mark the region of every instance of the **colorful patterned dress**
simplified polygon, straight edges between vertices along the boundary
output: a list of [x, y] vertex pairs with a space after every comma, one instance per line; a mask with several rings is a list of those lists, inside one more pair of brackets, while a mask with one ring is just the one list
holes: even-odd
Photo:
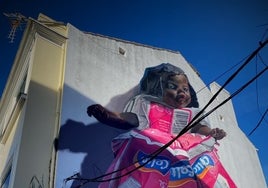
[[[113, 140], [112, 147], [115, 157], [107, 172], [111, 174], [103, 179], [111, 179], [100, 184], [98, 188], [192, 188], [223, 188], [228, 187], [232, 188], [236, 187], [234, 183], [223, 167], [219, 160], [214, 146], [216, 143], [214, 138], [188, 132], [181, 136], [160, 152], [160, 150], [180, 132], [199, 111], [199, 108], [188, 108], [176, 109], [170, 108], [158, 102], [153, 102], [149, 96], [139, 95], [129, 102], [125, 110], [127, 112], [132, 112], [138, 115], [139, 123], [139, 128], [120, 135]], [[203, 119], [200, 124], [209, 126], [208, 120]]]

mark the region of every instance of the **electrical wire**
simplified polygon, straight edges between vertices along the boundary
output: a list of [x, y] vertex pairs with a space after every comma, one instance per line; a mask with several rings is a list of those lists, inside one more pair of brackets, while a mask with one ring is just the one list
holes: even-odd
[[[243, 58], [242, 60], [235, 64], [231, 67], [215, 78], [207, 84], [202, 88], [197, 91], [196, 93], [198, 93], [202, 91], [204, 89], [208, 87], [211, 83], [216, 81], [226, 74], [227, 73], [243, 62], [244, 62], [244, 61], [247, 57]], [[260, 41], [264, 41], [267, 40], [267, 36], [265, 40], [265, 37], [268, 33], [268, 29], [266, 29]], [[260, 55], [261, 54], [257, 54], [257, 55], [261, 60], [262, 63], [266, 66], [267, 66]], [[268, 25], [268, 24], [262, 24], [264, 25], [259, 25], [261, 26]]]
[[[258, 80], [256, 80], [256, 89], [255, 87], [256, 91], [256, 101], [258, 112], [262, 117], [262, 114], [260, 109], [259, 96], [259, 91], [258, 93], [259, 89], [258, 84]], [[256, 56], [256, 73], [258, 68], [257, 65], [258, 65], [257, 62], [259, 58], [263, 64], [263, 65], [267, 67], [267, 66], [264, 62], [261, 56], [258, 54], [258, 56]], [[262, 121], [264, 120], [267, 124], [268, 123], [264, 117]]]
[[268, 66], [264, 61], [261, 55], [259, 53], [257, 56], [261, 61], [264, 66]]
[[260, 125], [265, 117], [268, 111], [268, 107], [265, 112], [263, 114], [257, 125], [255, 127], [248, 135], [249, 136], [251, 136]]
[[240, 64], [244, 62], [247, 57], [243, 58], [242, 60], [235, 64], [231, 67], [222, 73], [207, 84], [196, 92], [197, 93], [201, 92], [202, 90], [206, 88], [212, 83], [218, 80], [223, 76], [229, 72]]

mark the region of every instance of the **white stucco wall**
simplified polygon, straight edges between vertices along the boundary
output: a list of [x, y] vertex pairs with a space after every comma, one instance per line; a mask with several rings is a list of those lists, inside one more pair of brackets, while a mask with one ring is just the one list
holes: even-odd
[[[198, 94], [199, 102], [201, 107], [205, 105], [212, 95], [208, 88], [203, 89], [205, 85], [200, 78], [179, 52], [175, 52], [146, 46], [116, 39], [90, 34], [85, 34], [69, 24], [68, 27], [69, 30], [65, 72], [65, 79], [63, 93], [63, 102], [61, 116], [61, 131], [59, 136], [60, 140], [57, 162], [56, 181], [56, 187], [61, 187], [64, 183], [64, 179], [69, 177], [78, 172], [85, 178], [92, 178], [103, 174], [107, 168], [113, 157], [110, 148], [110, 140], [121, 132], [120, 131], [100, 124], [93, 118], [88, 117], [86, 113], [87, 106], [95, 103], [99, 103], [114, 111], [121, 111], [128, 99], [136, 93], [136, 88], [144, 72], [145, 68], [168, 62], [182, 68], [187, 74], [192, 85], [196, 91], [202, 90]], [[261, 187], [266, 187], [255, 149], [238, 127], [236, 122], [231, 103], [230, 101], [225, 107], [218, 110], [209, 116], [213, 126], [217, 126], [226, 129], [228, 137], [219, 143], [223, 146], [219, 149], [220, 156], [233, 178], [239, 186], [244, 188]], [[65, 183], [65, 187], [71, 187], [72, 181]], [[119, 53], [119, 48], [124, 49], [125, 55]], [[98, 184], [88, 184], [89, 187], [96, 187]], [[229, 96], [224, 94], [218, 98]], [[217, 87], [212, 87], [214, 93]], [[224, 120], [220, 120], [223, 116]]]
[[[227, 169], [239, 188], [243, 188], [258, 187], [267, 188], [265, 180], [258, 157], [257, 151], [253, 144], [249, 140], [239, 127], [237, 123], [234, 110], [231, 101], [229, 101], [215, 111], [215, 115], [216, 119], [215, 124], [223, 128], [228, 134], [226, 138], [220, 142], [219, 154], [224, 165], [226, 169]], [[217, 105], [230, 96], [230, 94], [225, 90], [223, 90], [214, 102], [212, 106]], [[214, 94], [219, 90], [220, 86], [213, 82], [210, 86], [212, 94]]]

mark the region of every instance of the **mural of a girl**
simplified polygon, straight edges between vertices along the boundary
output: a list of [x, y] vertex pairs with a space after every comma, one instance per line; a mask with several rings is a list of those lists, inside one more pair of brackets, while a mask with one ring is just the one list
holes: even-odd
[[[103, 178], [104, 182], [99, 185], [100, 188], [164, 188], [168, 187], [177, 188], [195, 188], [228, 187], [232, 188], [237, 187], [222, 165], [217, 156], [215, 145], [217, 140], [223, 139], [226, 135], [225, 131], [219, 128], [210, 128], [210, 124], [206, 118], [203, 119], [191, 129], [176, 139], [174, 139], [180, 132], [200, 111], [196, 94], [187, 77], [183, 70], [169, 63], [164, 63], [157, 66], [146, 68], [143, 76], [140, 82], [140, 90], [139, 94], [131, 99], [126, 106], [123, 112], [119, 113], [110, 111], [99, 104], [90, 105], [87, 110], [88, 116], [93, 116], [100, 122], [110, 126], [129, 131], [120, 135], [113, 139], [112, 143], [112, 147], [115, 157], [107, 172], [108, 175]], [[172, 144], [166, 145], [172, 140]], [[156, 152], [162, 150], [156, 154]]]

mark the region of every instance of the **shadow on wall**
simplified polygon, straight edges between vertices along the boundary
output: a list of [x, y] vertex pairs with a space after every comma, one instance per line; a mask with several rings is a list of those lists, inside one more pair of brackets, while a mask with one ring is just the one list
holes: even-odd
[[[91, 124], [89, 125], [69, 119], [61, 128], [59, 137], [58, 150], [63, 150], [67, 149], [71, 152], [76, 153], [84, 153], [86, 154], [84, 158], [81, 162], [81, 168], [79, 173], [81, 178], [94, 178], [104, 174], [109, 165], [113, 158], [113, 155], [111, 151], [111, 140], [120, 133], [118, 130], [115, 130], [100, 123]], [[97, 187], [97, 183], [88, 183], [81, 187]], [[71, 187], [76, 187], [84, 181], [73, 181]]]
[[[113, 154], [111, 150], [111, 142], [113, 138], [124, 131], [110, 127], [98, 122], [94, 121], [94, 123], [83, 123], [86, 122], [96, 120], [92, 117], [87, 117], [86, 112], [86, 107], [90, 104], [88, 99], [77, 92], [70, 88], [65, 88], [64, 94], [69, 95], [64, 100], [63, 108], [68, 108], [63, 110], [63, 118], [64, 124], [61, 125], [59, 136], [55, 143], [56, 143], [56, 149], [59, 151], [57, 176], [61, 178], [57, 178], [57, 186], [66, 188], [72, 187], [70, 188], [78, 187], [84, 181], [76, 180], [71, 180], [64, 183], [63, 179], [65, 179], [79, 172], [79, 178], [94, 178], [104, 174], [108, 168], [113, 159]], [[115, 111], [122, 111], [123, 107], [129, 99], [137, 93], [137, 87], [135, 87], [123, 94], [113, 97], [106, 106], [109, 109]], [[98, 183], [90, 182], [80, 187], [83, 188], [93, 188], [98, 186]], [[77, 118], [74, 120], [80, 112], [84, 117]], [[80, 154], [84, 156], [80, 158], [76, 156]]]

